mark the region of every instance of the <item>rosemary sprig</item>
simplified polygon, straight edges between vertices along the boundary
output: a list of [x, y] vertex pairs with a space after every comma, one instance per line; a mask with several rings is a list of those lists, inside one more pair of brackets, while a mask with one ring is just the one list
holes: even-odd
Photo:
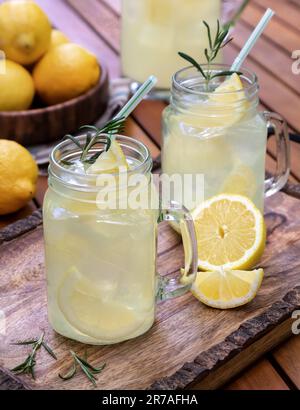
[[46, 350], [49, 355], [56, 360], [58, 360], [54, 352], [44, 340], [44, 335], [45, 337], [44, 331], [39, 338], [40, 339], [35, 339], [24, 341], [12, 343], [12, 345], [22, 346], [20, 345], [33, 345], [32, 351], [22, 363], [10, 370], [17, 374], [31, 374], [32, 378], [35, 379], [34, 369], [36, 364], [36, 355], [38, 350], [42, 347]]
[[183, 58], [193, 65], [201, 74], [205, 78], [206, 86], [207, 90], [209, 90], [209, 84], [211, 80], [217, 77], [222, 76], [226, 76], [230, 75], [234, 73], [241, 74], [240, 72], [234, 71], [223, 71], [213, 74], [211, 67], [211, 65], [216, 58], [220, 51], [222, 49], [231, 42], [233, 38], [228, 38], [229, 31], [229, 27], [221, 28], [219, 20], [217, 20], [217, 31], [215, 37], [213, 38], [211, 29], [209, 25], [206, 21], [203, 21], [207, 31], [208, 41], [209, 47], [204, 49], [204, 53], [207, 64], [207, 68], [205, 72], [200, 64], [192, 57], [182, 52], [178, 52], [179, 56]]
[[[95, 126], [87, 125], [82, 126], [79, 130], [86, 130], [86, 138], [84, 144], [80, 144], [80, 143], [76, 137], [70, 134], [64, 136], [63, 140], [70, 140], [79, 148], [81, 152], [80, 159], [84, 164], [93, 164], [98, 158], [101, 154], [101, 152], [98, 152], [93, 155], [88, 157], [90, 149], [95, 145], [101, 140], [106, 139], [105, 144], [105, 150], [108, 151], [111, 145], [111, 140], [112, 136], [116, 134], [122, 130], [124, 126], [125, 121], [125, 117], [113, 119], [100, 128]], [[62, 160], [61, 163], [65, 165], [71, 165], [71, 161]]]
[[63, 375], [59, 374], [59, 377], [64, 380], [69, 380], [74, 377], [77, 371], [77, 367], [79, 366], [85, 375], [94, 386], [96, 386], [96, 383], [97, 379], [94, 374], [98, 374], [102, 372], [106, 365], [105, 363], [99, 367], [97, 368], [93, 366], [88, 362], [86, 358], [79, 357], [77, 354], [72, 351], [70, 351], [70, 353], [73, 359], [73, 363], [71, 367], [67, 372], [65, 375]]

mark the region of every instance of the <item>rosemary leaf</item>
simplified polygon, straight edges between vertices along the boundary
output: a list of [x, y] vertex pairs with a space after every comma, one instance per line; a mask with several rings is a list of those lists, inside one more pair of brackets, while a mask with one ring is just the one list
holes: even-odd
[[196, 67], [199, 72], [205, 77], [205, 74], [202, 68], [198, 62], [193, 58], [186, 54], [182, 52], [177, 53], [183, 58], [189, 62], [195, 67]]
[[[205, 72], [199, 63], [192, 57], [182, 52], [178, 52], [179, 55], [193, 65], [201, 74], [204, 78], [206, 83], [206, 88], [208, 92], [210, 90], [209, 83], [213, 78], [221, 76], [233, 74], [236, 71], [224, 71], [213, 75], [213, 70], [211, 69], [211, 65], [218, 55], [221, 49], [228, 45], [232, 41], [232, 37], [228, 39], [229, 28], [221, 28], [219, 20], [217, 20], [217, 28], [215, 37], [213, 42], [212, 38], [211, 29], [209, 25], [206, 21], [203, 21], [204, 26], [205, 25], [207, 32], [209, 48], [204, 48], [204, 53], [207, 63], [207, 68]], [[239, 76], [242, 73], [236, 72]]]
[[82, 149], [82, 148], [78, 140], [73, 135], [69, 134], [68, 134], [64, 136], [63, 141], [69, 139], [71, 139], [74, 144], [80, 149]]
[[222, 48], [223, 48], [233, 41], [233, 37], [230, 38], [223, 43], [221, 47]]
[[212, 50], [213, 46], [211, 35], [211, 31], [209, 26], [207, 22], [205, 21], [203, 21], [203, 24], [206, 26], [208, 35], [209, 45]]
[[[105, 141], [106, 145], [105, 148], [107, 152], [111, 145], [111, 136], [116, 134], [122, 130], [124, 126], [125, 122], [125, 117], [120, 118], [115, 118], [108, 122], [101, 129], [95, 126], [89, 125], [80, 126], [80, 130], [88, 130], [86, 135], [86, 139], [82, 147], [78, 140], [73, 136], [69, 134], [64, 137], [63, 140], [70, 139], [81, 151], [80, 159], [83, 164], [92, 164], [96, 161], [100, 154], [98, 155], [94, 155], [89, 158], [87, 158], [89, 154], [89, 150], [95, 145], [101, 141], [102, 142], [104, 137], [107, 140]], [[72, 165], [67, 161], [63, 161], [62, 159], [61, 163], [65, 165]]]
[[88, 129], [92, 131], [97, 132], [98, 130], [99, 129], [95, 126], [87, 125], [83, 125], [85, 126], [82, 126], [78, 129], [81, 130]]
[[89, 158], [87, 159], [85, 159], [85, 163], [90, 164], [92, 164], [90, 165], [94, 164], [99, 157], [102, 153], [103, 152], [98, 152], [96, 153]]
[[84, 359], [77, 356], [78, 358], [84, 366], [91, 370], [94, 373], [101, 373], [101, 371], [105, 368], [106, 364], [105, 363], [103, 364], [98, 368], [95, 367], [90, 364]]
[[59, 377], [63, 380], [69, 380], [73, 378], [76, 373], [76, 366], [75, 362], [74, 362], [70, 369], [65, 375], [59, 374]]
[[56, 360], [57, 360], [57, 357], [53, 351], [45, 341], [43, 341], [42, 344], [43, 348], [47, 351], [48, 354]]
[[63, 160], [65, 159], [61, 160], [60, 159], [60, 163], [66, 166], [71, 166], [72, 164], [72, 162], [67, 160]]
[[17, 374], [31, 374], [32, 378], [35, 379], [35, 375], [34, 370], [36, 363], [36, 355], [38, 350], [43, 346], [48, 353], [54, 358], [56, 359], [56, 357], [54, 353], [50, 348], [44, 341], [44, 332], [43, 332], [38, 340], [30, 340], [14, 343], [16, 345], [33, 345], [32, 350], [32, 351], [26, 358], [22, 363], [14, 367], [11, 371]]
[[64, 375], [59, 374], [59, 377], [64, 380], [68, 380], [74, 377], [76, 373], [77, 369], [77, 366], [79, 366], [85, 375], [92, 384], [96, 387], [96, 383], [97, 379], [94, 374], [98, 374], [102, 372], [106, 365], [105, 363], [99, 367], [97, 368], [91, 365], [87, 360], [86, 356], [87, 356], [85, 351], [85, 353], [84, 358], [81, 357], [77, 355], [74, 351], [70, 351], [70, 353], [73, 359], [73, 365], [68, 372]]
[[11, 345], [19, 346], [26, 345], [31, 345], [36, 343], [38, 341], [36, 340], [29, 340], [27, 341], [23, 341], [19, 342], [11, 343]]
[[218, 77], [224, 76], [228, 76], [233, 74], [235, 73], [239, 75], [243, 74], [241, 72], [233, 71], [223, 71], [218, 73], [217, 73], [213, 75], [212, 75], [211, 79]]

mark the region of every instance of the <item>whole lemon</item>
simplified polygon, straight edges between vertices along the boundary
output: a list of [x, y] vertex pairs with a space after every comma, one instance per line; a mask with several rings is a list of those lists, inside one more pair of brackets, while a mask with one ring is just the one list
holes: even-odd
[[52, 29], [51, 35], [51, 39], [50, 46], [49, 50], [53, 49], [53, 48], [63, 44], [69, 43], [70, 42], [68, 38], [65, 35], [65, 34], [58, 30], [54, 29]]
[[15, 141], [0, 139], [0, 215], [3, 215], [17, 211], [27, 204], [27, 202], [32, 199], [35, 193], [38, 174], [38, 168], [34, 160], [29, 151]]
[[12, 61], [6, 60], [4, 67], [5, 67], [4, 73], [0, 75], [0, 111], [14, 111], [25, 110], [29, 108], [32, 102], [34, 95], [35, 90], [33, 80], [29, 72], [25, 68], [18, 64]]
[[63, 102], [76, 97], [84, 93], [94, 86], [98, 82], [100, 75], [100, 68], [96, 58], [93, 54], [76, 44], [68, 43], [56, 47], [48, 52], [36, 65], [33, 72], [33, 77], [36, 89], [43, 101], [49, 105]]
[[5, 53], [7, 58], [23, 65], [29, 65], [37, 61], [48, 49], [50, 44], [51, 30], [51, 26], [47, 16], [39, 6], [34, 2], [30, 0], [12, 0], [14, 1], [5, 2], [0, 5], [0, 47]]

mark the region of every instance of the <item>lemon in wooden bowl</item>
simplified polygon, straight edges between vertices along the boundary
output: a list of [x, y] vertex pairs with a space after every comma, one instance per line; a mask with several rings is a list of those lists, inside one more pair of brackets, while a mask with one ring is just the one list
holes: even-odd
[[4, 66], [4, 72], [0, 76], [0, 111], [16, 111], [25, 110], [29, 108], [33, 100], [35, 90], [33, 80], [29, 72], [22, 66], [16, 63], [6, 59]]
[[0, 6], [0, 49], [3, 50], [7, 58], [23, 65], [30, 65], [34, 63], [45, 54], [50, 45], [51, 29], [51, 25], [47, 16], [39, 6], [34, 1], [28, 0], [15, 0], [3, 2]]
[[36, 90], [41, 99], [48, 105], [58, 104], [79, 96], [85, 93], [96, 85], [99, 80], [101, 70], [95, 55], [78, 45], [73, 43], [67, 43], [56, 47], [51, 50], [38, 62], [33, 71], [33, 77]]
[[51, 38], [49, 50], [50, 50], [60, 45], [65, 44], [70, 42], [70, 41], [66, 35], [60, 31], [56, 29], [52, 29], [51, 36]]

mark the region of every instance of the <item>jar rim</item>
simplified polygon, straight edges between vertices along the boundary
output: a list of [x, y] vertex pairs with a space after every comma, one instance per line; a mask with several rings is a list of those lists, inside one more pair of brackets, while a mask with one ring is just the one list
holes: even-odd
[[[79, 150], [71, 140], [64, 140], [54, 147], [50, 155], [49, 175], [69, 186], [74, 188], [76, 187], [86, 187], [85, 183], [70, 184], [66, 179], [62, 178], [62, 174], [74, 177], [75, 175], [78, 180], [89, 182], [94, 181], [100, 174], [80, 174], [73, 170], [67, 168], [59, 162], [67, 156], [62, 155], [63, 150], [67, 150], [68, 146], [72, 147], [74, 150], [68, 153], [80, 154]], [[125, 147], [133, 149], [141, 155], [142, 159], [139, 163], [133, 166], [130, 170], [126, 170], [110, 174], [115, 176], [127, 173], [129, 175], [140, 173], [146, 173], [150, 171], [152, 167], [152, 158], [148, 147], [142, 142], [132, 137], [117, 134], [115, 137], [118, 142]], [[79, 141], [84, 139], [86, 134], [83, 134], [76, 137]], [[100, 143], [104, 143], [105, 139], [104, 138]], [[103, 134], [103, 138], [107, 136], [107, 134]]]
[[[172, 78], [172, 82], [173, 86], [177, 91], [181, 91], [190, 94], [206, 97], [210, 95], [212, 91], [207, 91], [197, 90], [189, 87], [183, 84], [183, 80], [188, 80], [188, 78], [181, 78], [179, 77], [187, 73], [191, 73], [190, 79], [200, 77], [198, 78], [203, 78], [200, 72], [193, 66], [186, 66], [180, 70], [175, 73]], [[246, 81], [246, 85], [243, 89], [239, 90], [231, 91], [223, 91], [216, 94], [221, 95], [226, 95], [243, 93], [247, 92], [251, 93], [252, 88], [257, 89], [258, 87], [258, 79], [256, 74], [250, 70], [246, 68], [242, 67], [240, 71], [242, 73], [241, 77]], [[225, 64], [211, 64], [210, 67], [215, 73], [223, 71], [229, 71], [231, 67]], [[205, 72], [209, 68], [207, 64], [200, 65]]]

